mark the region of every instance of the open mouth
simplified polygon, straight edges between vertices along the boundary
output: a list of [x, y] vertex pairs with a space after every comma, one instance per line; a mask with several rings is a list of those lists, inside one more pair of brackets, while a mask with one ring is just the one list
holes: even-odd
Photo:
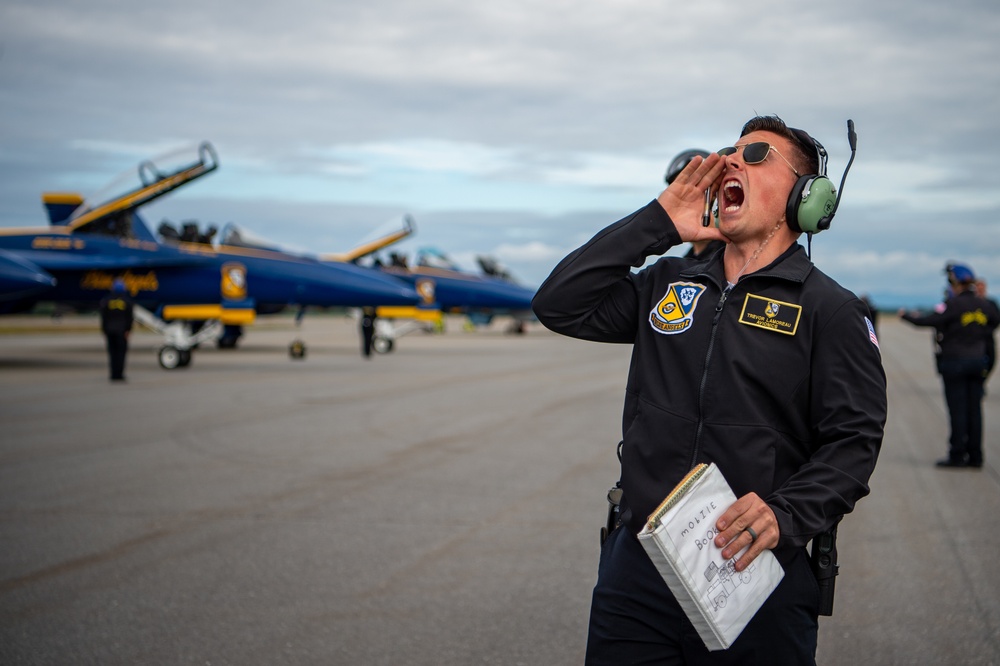
[[737, 211], [741, 208], [745, 197], [741, 184], [735, 180], [731, 180], [724, 183], [722, 192], [723, 196], [723, 210], [729, 213]]

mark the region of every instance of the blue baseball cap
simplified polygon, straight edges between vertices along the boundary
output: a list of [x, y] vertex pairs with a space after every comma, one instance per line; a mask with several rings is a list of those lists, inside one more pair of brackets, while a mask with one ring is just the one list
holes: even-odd
[[957, 283], [962, 284], [971, 283], [975, 282], [975, 276], [971, 268], [963, 264], [951, 263], [946, 266], [945, 271], [948, 275], [950, 279]]
[[125, 281], [121, 278], [117, 278], [113, 280], [112, 289], [113, 292], [122, 292], [126, 291], [126, 286]]

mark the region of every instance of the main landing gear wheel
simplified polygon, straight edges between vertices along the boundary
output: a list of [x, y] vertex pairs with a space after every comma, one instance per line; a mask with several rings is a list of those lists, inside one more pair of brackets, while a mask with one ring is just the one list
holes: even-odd
[[507, 332], [510, 334], [515, 334], [519, 335], [525, 333], [525, 326], [523, 321], [516, 320], [508, 327]]
[[161, 367], [165, 369], [170, 370], [189, 365], [191, 360], [191, 354], [190, 350], [180, 350], [173, 346], [167, 345], [159, 349], [158, 354], [158, 360]]
[[380, 354], [386, 354], [392, 351], [395, 342], [390, 338], [379, 336], [375, 336], [372, 341], [372, 346], [375, 351]]
[[289, 347], [289, 354], [292, 359], [304, 359], [306, 352], [306, 346], [304, 342], [300, 340], [294, 340]]

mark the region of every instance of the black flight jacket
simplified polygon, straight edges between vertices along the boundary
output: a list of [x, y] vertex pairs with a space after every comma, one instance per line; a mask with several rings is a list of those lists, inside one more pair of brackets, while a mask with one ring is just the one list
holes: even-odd
[[903, 313], [902, 318], [915, 325], [934, 327], [936, 332], [937, 355], [950, 358], [985, 358], [988, 352], [990, 338], [1000, 322], [1000, 315], [995, 304], [988, 299], [979, 297], [971, 291], [963, 291], [947, 299], [940, 310], [922, 315]]
[[866, 493], [882, 441], [887, 408], [886, 383], [878, 343], [864, 303], [813, 266], [798, 243], [768, 266], [742, 278], [729, 290], [719, 251], [701, 261], [668, 256], [634, 274], [630, 269], [682, 242], [673, 224], [658, 202], [653, 203], [607, 228], [559, 263], [535, 295], [532, 306], [540, 321], [553, 331], [584, 340], [634, 344], [623, 413], [622, 477], [624, 520], [633, 535], [640, 531], [648, 515], [696, 463], [715, 462], [739, 498], [752, 490], [765, 500], [776, 514], [781, 534], [775, 553], [784, 564], [816, 535], [828, 529]]

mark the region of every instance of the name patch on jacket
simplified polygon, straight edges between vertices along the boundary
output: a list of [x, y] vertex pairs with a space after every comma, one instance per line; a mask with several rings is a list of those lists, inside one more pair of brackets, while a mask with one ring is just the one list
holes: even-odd
[[653, 329], [659, 333], [669, 335], [681, 333], [689, 329], [693, 321], [693, 314], [698, 300], [705, 290], [705, 286], [698, 283], [676, 282], [670, 284], [665, 294], [651, 311], [649, 319]]
[[751, 294], [748, 294], [745, 299], [739, 321], [744, 324], [791, 335], [796, 333], [802, 310], [801, 306]]

